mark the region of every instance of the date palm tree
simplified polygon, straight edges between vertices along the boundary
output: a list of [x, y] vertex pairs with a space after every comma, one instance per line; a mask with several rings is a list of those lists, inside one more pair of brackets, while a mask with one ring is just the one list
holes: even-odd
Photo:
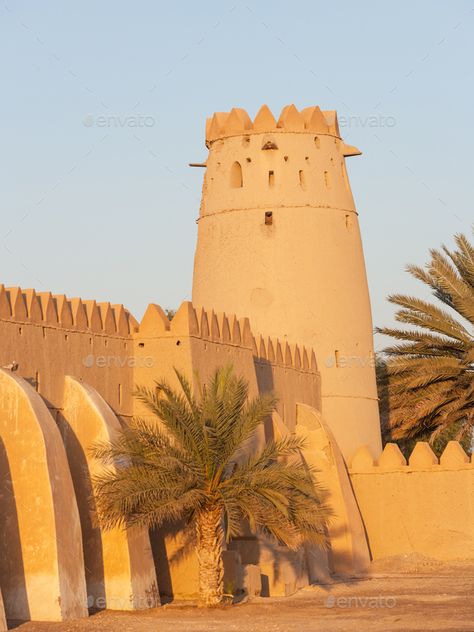
[[384, 350], [386, 357], [381, 370], [384, 375], [379, 383], [382, 415], [389, 435], [396, 439], [421, 438], [428, 437], [433, 443], [447, 436], [465, 441], [471, 438], [474, 421], [474, 247], [463, 234], [455, 235], [456, 249], [430, 250], [431, 261], [423, 268], [411, 264], [407, 269], [410, 274], [430, 288], [438, 303], [398, 294], [390, 296], [389, 301], [400, 308], [396, 314], [396, 320], [411, 327], [400, 329], [387, 327], [379, 328], [377, 331], [398, 341]]
[[253, 448], [258, 430], [275, 408], [275, 400], [270, 395], [249, 399], [247, 382], [235, 376], [231, 367], [217, 369], [208, 384], [200, 387], [196, 398], [187, 377], [176, 371], [181, 390], [176, 391], [163, 381], [156, 383], [156, 389], [139, 388], [137, 395], [151, 414], [148, 418], [136, 419], [113, 441], [96, 445], [93, 451], [104, 467], [94, 480], [99, 521], [106, 528], [137, 525], [152, 527], [183, 520], [194, 527], [199, 567], [200, 605], [212, 606], [223, 601], [223, 574], [222, 551], [226, 541], [240, 532], [245, 521], [253, 532], [265, 534], [294, 549], [306, 541], [325, 546], [325, 527], [329, 512], [323, 501], [312, 469], [307, 467], [299, 457], [303, 442], [295, 436], [268, 442], [259, 448]]

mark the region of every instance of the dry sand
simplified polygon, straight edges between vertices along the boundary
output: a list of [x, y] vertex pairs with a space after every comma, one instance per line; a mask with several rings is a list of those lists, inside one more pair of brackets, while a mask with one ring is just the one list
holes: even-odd
[[140, 613], [129, 613], [106, 611], [85, 619], [59, 623], [26, 623], [16, 629], [22, 632], [213, 632], [337, 632], [360, 631], [388, 632], [395, 631], [474, 631], [474, 565], [461, 562], [447, 565], [417, 555], [385, 560], [373, 564], [370, 577], [335, 582], [329, 585], [308, 587], [287, 598], [257, 598], [245, 603], [207, 611], [186, 604], [172, 603], [157, 609]]

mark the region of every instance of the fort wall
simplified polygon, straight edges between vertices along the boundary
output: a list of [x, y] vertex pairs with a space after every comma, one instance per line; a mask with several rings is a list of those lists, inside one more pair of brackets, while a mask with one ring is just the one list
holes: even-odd
[[137, 360], [133, 358], [132, 334], [137, 325], [135, 320], [123, 306], [78, 299], [69, 299], [62, 295], [53, 295], [49, 292], [37, 293], [33, 290], [23, 290], [19, 288], [6, 288], [0, 285], [0, 366], [6, 366], [15, 361], [18, 365], [18, 374], [27, 379], [42, 397], [54, 416], [62, 406], [65, 375], [71, 375], [92, 385], [99, 392], [118, 415], [128, 416], [132, 414], [133, 365]]
[[458, 442], [450, 441], [439, 460], [426, 442], [417, 443], [407, 462], [396, 444], [387, 444], [380, 458], [376, 462], [366, 446], [360, 447], [351, 463], [350, 478], [365, 527], [372, 559], [416, 553], [432, 558], [443, 560], [474, 558], [474, 466]]
[[[159, 600], [157, 588], [166, 592], [167, 580], [175, 597], [195, 595], [198, 586], [193, 579], [196, 560], [193, 552], [176, 562], [170, 563], [182, 540], [182, 533], [173, 530], [165, 534], [152, 534], [151, 543], [147, 533], [101, 532], [95, 520], [91, 479], [98, 466], [91, 457], [90, 448], [96, 440], [111, 436], [135, 414], [148, 414], [133, 395], [135, 385], [153, 386], [161, 378], [177, 387], [176, 368], [197, 384], [198, 380], [205, 382], [217, 367], [231, 363], [238, 374], [248, 381], [250, 396], [271, 391], [279, 398], [278, 409], [290, 432], [294, 428], [299, 401], [320, 409], [320, 378], [313, 350], [254, 335], [247, 319], [203, 309], [196, 311], [190, 302], [184, 302], [170, 322], [159, 305], [151, 304], [139, 324], [124, 307], [0, 286], [0, 365], [4, 376], [12, 375], [19, 394], [31, 393], [41, 405], [43, 418], [34, 413], [27, 427], [25, 417], [18, 417], [18, 408], [10, 407], [7, 387], [0, 388], [0, 425], [5, 449], [0, 455], [0, 467], [15, 492], [8, 498], [0, 496], [2, 507], [6, 503], [9, 514], [16, 511], [21, 519], [14, 534], [0, 523], [4, 554], [17, 566], [17, 573], [9, 572], [0, 578], [7, 618], [65, 619], [79, 609], [109, 607], [128, 609], [156, 604]], [[60, 475], [69, 486], [69, 498], [49, 501], [50, 515], [34, 510], [42, 529], [27, 527], [20, 507], [27, 487], [37, 496], [39, 488], [28, 483], [19, 470], [41, 448], [42, 423], [55, 431], [57, 458], [67, 470]], [[58, 609], [53, 592], [50, 599], [40, 591], [38, 600], [32, 596], [37, 574], [30, 566], [34, 561], [29, 552], [45, 544], [53, 553], [56, 547], [62, 553], [74, 544], [76, 558], [58, 558], [60, 577], [71, 575], [82, 584], [83, 594], [68, 608], [72, 598], [65, 585], [61, 590], [63, 609]], [[74, 503], [76, 526], [57, 540], [53, 517], [64, 502]], [[302, 556], [298, 555], [290, 565], [286, 577], [307, 577]], [[272, 594], [284, 594], [287, 588], [276, 574], [271, 583]], [[272, 548], [262, 547], [262, 564], [272, 565]], [[229, 552], [227, 563], [242, 569], [238, 554]], [[43, 475], [45, 487], [53, 483], [44, 470], [31, 476], [38, 481]], [[18, 432], [22, 440], [13, 445], [10, 435]], [[286, 559], [289, 555], [277, 547], [273, 553]], [[255, 440], [262, 446], [266, 436], [263, 431]], [[55, 559], [47, 558], [48, 572]]]

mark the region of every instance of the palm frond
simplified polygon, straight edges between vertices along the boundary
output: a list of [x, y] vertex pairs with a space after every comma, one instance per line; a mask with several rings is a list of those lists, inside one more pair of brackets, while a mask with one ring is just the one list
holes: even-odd
[[429, 302], [413, 297], [396, 294], [389, 297], [390, 301], [400, 308], [395, 315], [399, 322], [412, 325], [414, 329], [378, 328], [378, 332], [394, 339], [396, 343], [386, 348], [383, 366], [378, 372], [379, 392], [382, 417], [389, 437], [400, 439], [430, 437], [431, 441], [439, 443], [440, 438], [448, 436], [450, 428], [456, 428], [456, 435], [466, 440], [472, 434], [474, 415], [474, 247], [464, 235], [455, 235], [456, 250], [430, 250], [431, 259], [425, 269], [415, 266], [407, 267], [410, 274], [433, 290], [434, 295], [446, 308], [442, 308]]
[[164, 381], [159, 381], [154, 389], [137, 387], [137, 396], [153, 416], [133, 419], [113, 441], [97, 443], [92, 450], [95, 458], [102, 463], [102, 469], [94, 477], [97, 513], [104, 527], [141, 525], [151, 527], [182, 521], [202, 525], [206, 515], [221, 511], [227, 539], [237, 535], [245, 522], [257, 533], [264, 533], [294, 549], [306, 540], [324, 545], [327, 521], [330, 515], [323, 491], [318, 487], [315, 471], [300, 459], [304, 441], [293, 435], [267, 443], [257, 450], [251, 440], [263, 423], [275, 409], [276, 399], [270, 394], [249, 399], [248, 383], [236, 376], [229, 365], [217, 370], [205, 385], [196, 380], [198, 398], [186, 377], [176, 371], [180, 391], [176, 391]]

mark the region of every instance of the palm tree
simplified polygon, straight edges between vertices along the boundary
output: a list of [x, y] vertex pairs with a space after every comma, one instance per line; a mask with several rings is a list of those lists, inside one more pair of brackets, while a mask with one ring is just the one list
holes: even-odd
[[474, 420], [474, 247], [463, 234], [455, 235], [456, 249], [430, 250], [431, 261], [423, 268], [411, 264], [407, 269], [410, 274], [431, 288], [438, 304], [412, 297], [398, 294], [389, 296], [389, 301], [401, 308], [396, 313], [396, 321], [413, 327], [400, 329], [387, 327], [377, 328], [378, 332], [394, 338], [397, 342], [384, 350], [386, 357], [379, 371], [379, 391], [382, 415], [388, 435], [396, 439], [413, 439], [428, 438], [439, 445], [439, 439], [453, 438], [470, 441]]
[[304, 464], [299, 454], [304, 444], [295, 436], [270, 441], [259, 449], [252, 448], [259, 429], [275, 408], [275, 399], [268, 395], [249, 400], [247, 382], [235, 376], [231, 367], [217, 369], [206, 386], [199, 386], [197, 398], [184, 375], [176, 371], [181, 391], [176, 391], [162, 380], [154, 389], [138, 388], [137, 396], [152, 414], [151, 418], [136, 419], [112, 442], [96, 445], [93, 452], [105, 467], [94, 479], [99, 519], [104, 528], [138, 525], [157, 528], [167, 522], [185, 521], [194, 527], [199, 565], [199, 589], [201, 605], [210, 606], [220, 604], [224, 598], [222, 552], [225, 541], [241, 533], [242, 523], [247, 523], [253, 532], [267, 535], [294, 549], [306, 541], [325, 546], [325, 527], [329, 512], [323, 501], [312, 470]]

